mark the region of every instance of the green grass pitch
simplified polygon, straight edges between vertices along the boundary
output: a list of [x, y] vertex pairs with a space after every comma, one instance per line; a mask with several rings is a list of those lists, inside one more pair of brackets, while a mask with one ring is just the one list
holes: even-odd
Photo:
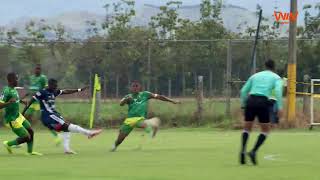
[[[73, 148], [80, 154], [70, 156], [64, 155], [61, 147], [56, 147], [49, 132], [45, 130], [36, 131], [35, 140], [35, 150], [44, 153], [42, 157], [24, 156], [25, 146], [14, 150], [14, 154], [8, 155], [4, 148], [0, 147], [0, 179], [9, 180], [19, 180], [23, 179], [42, 180], [99, 180], [180, 180], [200, 180], [211, 179], [228, 180], [232, 179], [241, 180], [255, 179], [264, 180], [299, 180], [304, 179], [315, 180], [320, 178], [319, 167], [320, 157], [319, 153], [320, 145], [320, 132], [303, 130], [278, 131], [271, 134], [259, 153], [259, 166], [255, 167], [251, 165], [242, 166], [238, 165], [238, 154], [240, 143], [240, 131], [225, 131], [207, 128], [192, 129], [188, 128], [161, 130], [156, 138], [152, 140], [146, 136], [142, 137], [143, 131], [134, 131], [115, 153], [109, 152], [112, 143], [117, 135], [117, 131], [108, 129], [104, 131], [102, 135], [90, 140], [79, 134], [73, 134], [71, 143]], [[9, 130], [1, 128], [0, 133], [0, 141], [10, 139], [15, 137]], [[256, 140], [257, 133], [251, 133], [249, 148]]]

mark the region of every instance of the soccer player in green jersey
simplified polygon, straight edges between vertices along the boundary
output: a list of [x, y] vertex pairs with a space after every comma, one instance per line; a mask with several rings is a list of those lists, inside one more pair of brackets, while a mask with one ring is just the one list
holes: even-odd
[[[29, 92], [26, 94], [31, 96], [38, 91], [44, 89], [47, 85], [47, 77], [43, 74], [41, 72], [41, 65], [39, 64], [37, 64], [34, 70], [34, 74], [30, 76], [29, 81]], [[33, 115], [36, 111], [40, 111], [40, 107], [39, 102], [37, 102], [30, 106], [25, 115], [27, 119], [32, 120]]]
[[155, 94], [147, 91], [142, 91], [141, 84], [137, 81], [133, 81], [130, 88], [131, 93], [125, 96], [120, 102], [120, 106], [128, 105], [128, 115], [121, 126], [118, 137], [113, 146], [111, 150], [113, 153], [117, 148], [130, 133], [135, 127], [142, 128], [148, 133], [149, 133], [154, 137], [158, 129], [159, 121], [161, 121], [157, 118], [147, 119], [148, 105], [148, 101], [151, 99], [155, 99], [163, 101], [172, 102], [170, 103], [176, 104], [181, 103], [173, 100], [162, 95]]
[[4, 141], [3, 144], [10, 154], [12, 153], [12, 146], [16, 146], [23, 143], [27, 143], [27, 154], [30, 155], [41, 155], [40, 153], [34, 152], [33, 151], [33, 141], [34, 133], [29, 122], [25, 119], [23, 115], [20, 114], [19, 109], [19, 104], [21, 101], [19, 97], [19, 95], [16, 89], [15, 88], [18, 84], [18, 78], [16, 74], [14, 73], [9, 73], [7, 76], [8, 86], [4, 87], [2, 93], [0, 105], [0, 109], [4, 108], [5, 110], [5, 114], [4, 119], [6, 123], [10, 126], [12, 130], [12, 131], [19, 137], [14, 140], [8, 141]]
[[[48, 80], [46, 75], [42, 74], [41, 69], [41, 65], [39, 64], [35, 65], [34, 74], [30, 76], [29, 81], [29, 91], [26, 96], [32, 96], [37, 92], [43, 89], [48, 86]], [[27, 110], [25, 113], [25, 115], [26, 119], [32, 122], [34, 122], [34, 115], [36, 112], [40, 112], [40, 105], [38, 101], [37, 101], [31, 105]], [[57, 132], [53, 130], [50, 130], [55, 139], [55, 142], [57, 146], [61, 144], [61, 138], [59, 137]]]

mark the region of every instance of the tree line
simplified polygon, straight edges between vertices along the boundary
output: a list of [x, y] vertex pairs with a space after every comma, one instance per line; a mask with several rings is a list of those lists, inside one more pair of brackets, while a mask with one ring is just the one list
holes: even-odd
[[[59, 80], [61, 86], [66, 87], [78, 86], [91, 83], [93, 75], [97, 72], [101, 77], [104, 95], [119, 96], [127, 92], [127, 86], [132, 80], [137, 79], [141, 81], [145, 89], [174, 96], [185, 96], [192, 95], [197, 84], [197, 76], [204, 76], [204, 87], [206, 96], [222, 96], [224, 92], [228, 39], [231, 39], [232, 65], [232, 78], [236, 80], [245, 80], [250, 74], [250, 59], [256, 27], [248, 27], [244, 24], [236, 25], [247, 29], [241, 33], [234, 33], [227, 30], [223, 25], [221, 14], [223, 5], [221, 0], [202, 0], [200, 7], [201, 18], [196, 21], [180, 18], [178, 11], [182, 5], [182, 1], [170, 1], [159, 7], [159, 13], [152, 17], [148, 26], [144, 27], [134, 26], [130, 23], [136, 13], [134, 0], [120, 0], [114, 3], [105, 5], [106, 15], [103, 23], [99, 24], [95, 21], [88, 21], [86, 30], [88, 37], [80, 41], [71, 38], [62, 24], [50, 25], [44, 20], [37, 22], [31, 21], [26, 25], [24, 33], [13, 29], [0, 29], [0, 38], [2, 42], [0, 48], [0, 85], [5, 84], [5, 74], [9, 71], [17, 71], [21, 76], [21, 84], [24, 85], [27, 81], [27, 75], [32, 74], [33, 65], [41, 63], [45, 73]], [[303, 75], [307, 74], [315, 78], [319, 77], [320, 71], [320, 66], [318, 62], [320, 58], [320, 33], [320, 5], [306, 5], [304, 9], [305, 25], [298, 28], [298, 37], [308, 40], [298, 40], [298, 58], [297, 72], [298, 80], [302, 80]], [[272, 25], [267, 24], [268, 19], [263, 16], [260, 39], [257, 53], [258, 67], [262, 68], [264, 60], [272, 57], [278, 64], [277, 70], [282, 76], [286, 76], [286, 64], [288, 57], [288, 49], [287, 38], [280, 38], [280, 25], [276, 22]], [[316, 16], [309, 13], [311, 8], [317, 11]], [[49, 32], [53, 34], [54, 40], [47, 38]], [[257, 13], [262, 7], [257, 5]]]

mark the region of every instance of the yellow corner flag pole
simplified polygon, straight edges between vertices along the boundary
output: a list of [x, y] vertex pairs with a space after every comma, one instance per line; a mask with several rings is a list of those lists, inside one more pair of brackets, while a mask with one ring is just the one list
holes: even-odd
[[92, 101], [91, 112], [90, 116], [89, 127], [92, 128], [93, 126], [94, 119], [95, 117], [96, 101], [96, 95], [97, 91], [100, 91], [101, 90], [101, 86], [99, 78], [97, 74], [95, 74], [94, 83], [93, 94]]

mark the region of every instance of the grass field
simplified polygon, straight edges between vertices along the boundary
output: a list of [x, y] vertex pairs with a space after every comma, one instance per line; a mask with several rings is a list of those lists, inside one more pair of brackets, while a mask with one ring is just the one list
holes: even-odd
[[[317, 180], [320, 176], [319, 168], [320, 156], [317, 152], [320, 148], [320, 132], [303, 130], [278, 131], [271, 134], [259, 153], [259, 166], [255, 167], [251, 165], [242, 166], [238, 165], [239, 136], [241, 131], [225, 131], [206, 128], [188, 129], [183, 128], [164, 130], [160, 131], [156, 139], [152, 140], [141, 136], [142, 132], [136, 131], [119, 147], [118, 152], [112, 153], [108, 151], [117, 133], [117, 130], [105, 130], [102, 135], [89, 141], [81, 135], [72, 135], [72, 146], [80, 154], [72, 156], [63, 155], [61, 147], [55, 147], [50, 135], [46, 130], [36, 131], [36, 150], [46, 154], [41, 157], [24, 156], [25, 148], [15, 149], [14, 155], [8, 155], [4, 148], [0, 148], [0, 179], [19, 180], [23, 179], [42, 180], [88, 180], [106, 179], [115, 180], [194, 180], [203, 180], [207, 179], [228, 180], [232, 179], [241, 180], [255, 179], [264, 180]], [[13, 134], [7, 129], [0, 129], [0, 140], [15, 138]], [[256, 140], [257, 133], [253, 133], [250, 137], [250, 148]]]

